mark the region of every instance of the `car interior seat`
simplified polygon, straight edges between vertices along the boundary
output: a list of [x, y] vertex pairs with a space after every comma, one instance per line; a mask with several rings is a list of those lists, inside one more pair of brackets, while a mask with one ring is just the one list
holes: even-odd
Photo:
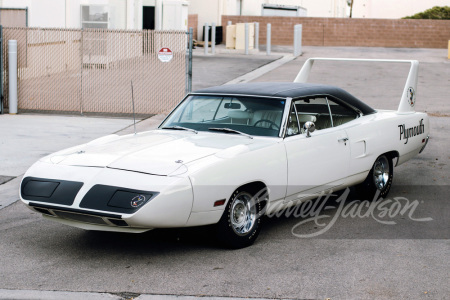
[[253, 116], [251, 120], [250, 125], [255, 125], [257, 122], [257, 126], [263, 127], [270, 128], [271, 123], [269, 122], [259, 122], [257, 121], [266, 120], [271, 121], [277, 125], [278, 127], [281, 123], [282, 115], [282, 111], [264, 110], [258, 110], [253, 113]]
[[231, 123], [234, 124], [244, 124], [248, 125], [253, 115], [251, 112], [238, 110], [231, 110], [229, 111], [228, 112], [228, 116], [231, 120]]

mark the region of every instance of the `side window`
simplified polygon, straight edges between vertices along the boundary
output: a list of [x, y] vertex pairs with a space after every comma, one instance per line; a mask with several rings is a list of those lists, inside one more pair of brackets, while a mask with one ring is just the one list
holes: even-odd
[[358, 113], [352, 109], [346, 106], [344, 106], [336, 102], [329, 99], [328, 100], [330, 109], [332, 117], [334, 127], [344, 124], [353, 120], [359, 117]]
[[325, 96], [317, 97], [295, 100], [288, 117], [288, 124], [286, 134], [288, 136], [297, 135], [295, 134], [303, 133], [303, 127], [305, 123], [309, 121], [314, 122], [316, 130], [320, 130], [335, 127], [346, 123], [359, 117], [359, 113], [349, 107], [332, 100]]
[[310, 98], [297, 100], [294, 102], [296, 107], [300, 128], [303, 128], [304, 124], [309, 121], [314, 122], [317, 130], [325, 129], [332, 127], [331, 119], [327, 101], [327, 97], [318, 97], [314, 98]]

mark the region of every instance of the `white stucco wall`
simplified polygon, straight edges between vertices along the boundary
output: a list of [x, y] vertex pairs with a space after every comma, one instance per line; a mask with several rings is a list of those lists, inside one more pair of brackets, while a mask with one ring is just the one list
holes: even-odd
[[108, 7], [110, 23], [110, 28], [115, 29], [125, 29], [127, 25], [126, 22], [127, 4], [126, 0], [3, 0], [0, 4], [4, 7], [28, 7], [28, 27], [39, 27], [70, 28], [81, 28], [81, 5], [103, 5]]
[[353, 18], [377, 18], [396, 19], [413, 15], [417, 13], [422, 12], [435, 6], [450, 6], [450, 0], [394, 0], [396, 1], [388, 0], [354, 0], [353, 13]]
[[243, 4], [242, 15], [261, 15], [261, 10], [262, 4], [274, 4], [278, 5], [299, 6], [305, 8], [307, 11], [307, 17], [347, 17], [347, 6], [346, 0], [243, 0]]
[[[242, 0], [242, 6], [241, 15], [260, 16], [262, 11], [262, 4], [271, 4], [295, 6], [300, 6], [306, 8], [308, 17], [347, 17], [348, 13], [348, 6], [345, 0]], [[189, 10], [189, 14], [198, 14], [199, 24], [210, 23], [214, 22], [219, 25], [221, 25], [221, 15], [237, 15], [237, 7], [236, 0], [190, 0]]]
[[[155, 29], [159, 30], [164, 29], [178, 29], [185, 30], [187, 27], [187, 11], [189, 2], [181, 0], [0, 0], [0, 7], [19, 8], [23, 8], [28, 7], [28, 27], [81, 28], [81, 6], [84, 5], [106, 7], [108, 14], [108, 29], [142, 29], [143, 6], [155, 6]], [[163, 24], [163, 4], [166, 3], [167, 9], [166, 15], [165, 28]], [[216, 1], [203, 1], [207, 3]]]
[[[271, 4], [295, 6], [300, 6], [306, 8], [308, 17], [347, 17], [348, 13], [348, 7], [345, 0], [242, 0], [242, 6], [241, 15], [261, 16], [262, 10], [262, 4]], [[226, 24], [221, 24], [221, 15], [234, 15], [238, 14], [237, 7], [237, 0], [189, 0], [189, 14], [198, 14], [198, 33], [199, 39], [202, 39], [202, 29], [205, 23], [211, 24], [213, 22], [220, 26], [226, 26]]]
[[198, 26], [197, 31], [198, 37], [201, 41], [203, 38], [203, 27], [205, 23], [209, 24], [214, 23], [218, 26], [221, 26], [221, 16], [229, 14], [235, 14], [236, 4], [236, 0], [190, 0], [189, 5], [188, 14], [198, 14]]
[[66, 0], [3, 0], [1, 4], [3, 8], [4, 7], [17, 8], [23, 8], [28, 7], [28, 27], [65, 27], [65, 10]]

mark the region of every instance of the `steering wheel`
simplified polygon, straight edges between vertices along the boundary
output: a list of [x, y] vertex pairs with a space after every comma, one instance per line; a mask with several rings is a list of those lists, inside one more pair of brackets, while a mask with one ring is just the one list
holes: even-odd
[[277, 124], [270, 120], [266, 119], [262, 119], [255, 122], [256, 123], [252, 126], [256, 127], [257, 124], [263, 122], [268, 122], [270, 124], [269, 129], [274, 129], [279, 130], [280, 128]]

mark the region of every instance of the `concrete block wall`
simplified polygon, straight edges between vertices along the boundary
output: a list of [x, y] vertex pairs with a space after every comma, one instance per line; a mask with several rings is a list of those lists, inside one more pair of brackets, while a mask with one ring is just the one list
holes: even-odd
[[[228, 16], [224, 15], [222, 18], [222, 24], [227, 24], [228, 20], [234, 23], [259, 22], [260, 26], [260, 44], [266, 44], [266, 36], [267, 24], [271, 22], [272, 30], [272, 45], [293, 45], [293, 32], [295, 24], [303, 24], [303, 33], [302, 42], [303, 45], [320, 46], [347, 46], [380, 47], [419, 48], [446, 48], [450, 39], [450, 20], [415, 20], [393, 19], [354, 19], [332, 18], [316, 18], [261, 16]], [[224, 38], [226, 35], [226, 26], [224, 26]]]

